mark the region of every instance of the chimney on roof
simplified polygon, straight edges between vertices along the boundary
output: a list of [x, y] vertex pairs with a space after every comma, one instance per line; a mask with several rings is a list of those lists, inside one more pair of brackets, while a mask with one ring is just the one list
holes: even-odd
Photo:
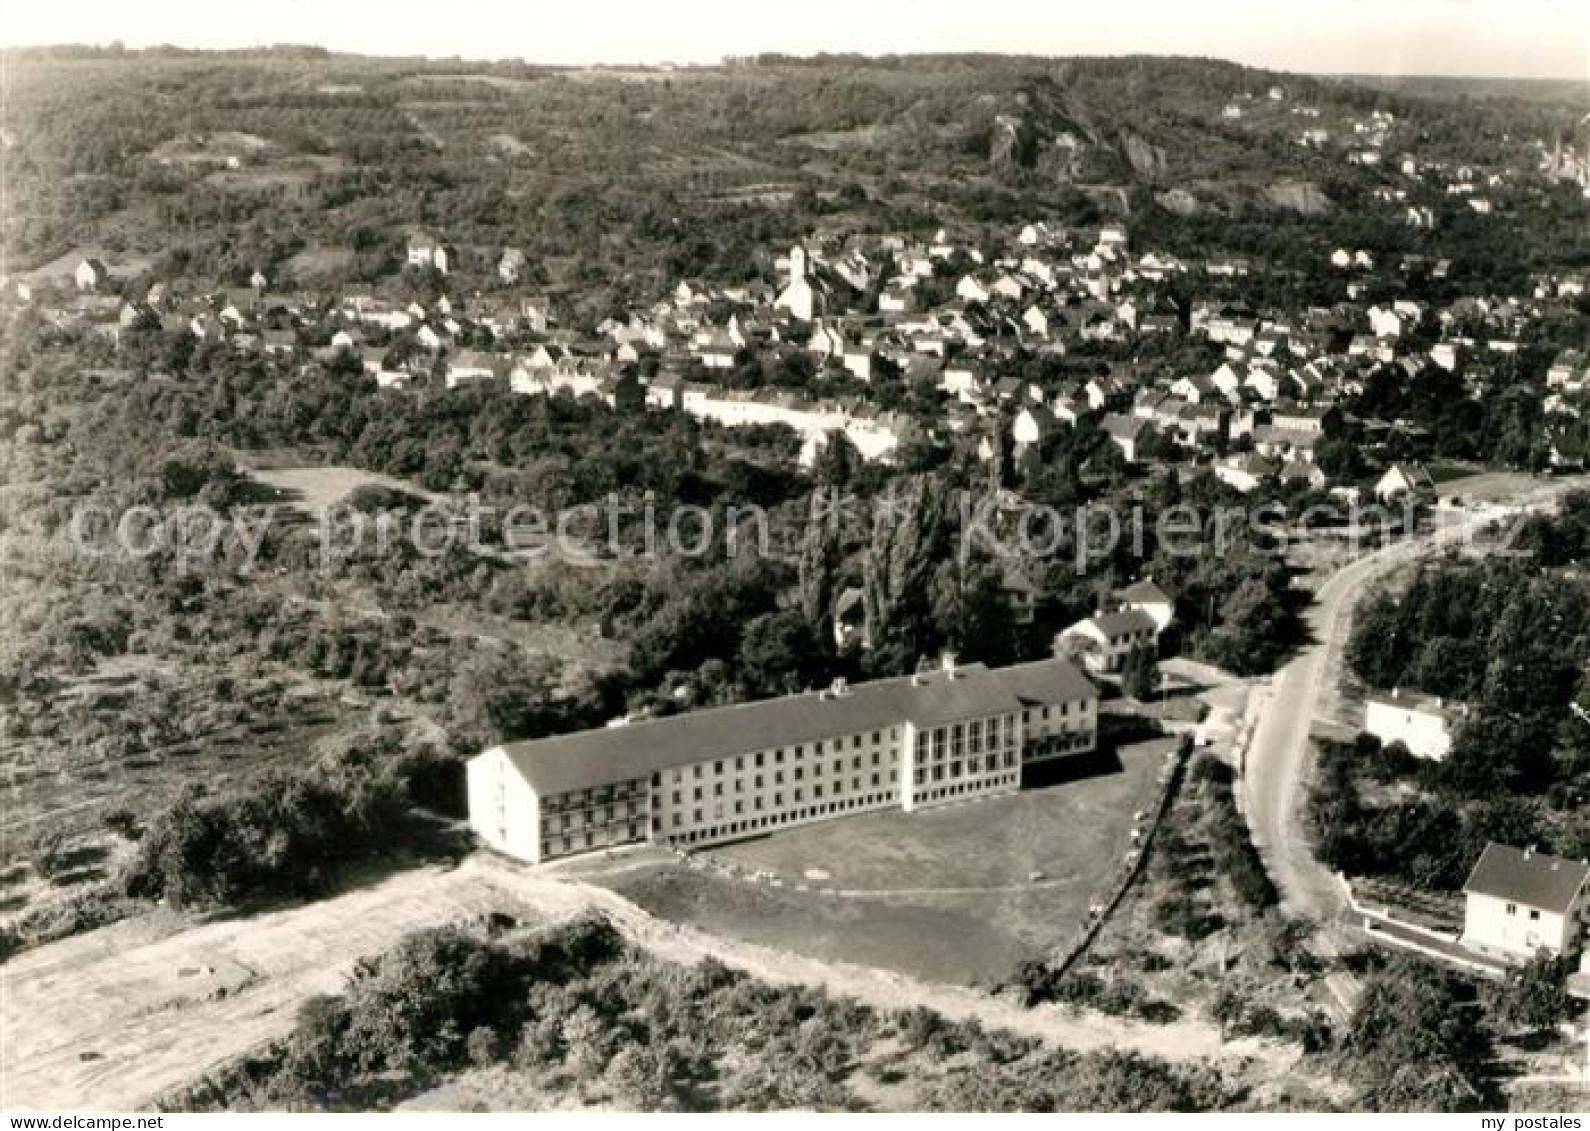
[[833, 679], [830, 689], [831, 697], [838, 698], [847, 694], [848, 690], [847, 680], [841, 676]]
[[940, 662], [941, 670], [951, 678], [955, 678], [957, 670], [957, 653], [952, 650], [946, 650], [941, 653]]
[[1535, 847], [1532, 843], [1523, 850], [1523, 857], [1526, 859], [1531, 859], [1535, 852]]

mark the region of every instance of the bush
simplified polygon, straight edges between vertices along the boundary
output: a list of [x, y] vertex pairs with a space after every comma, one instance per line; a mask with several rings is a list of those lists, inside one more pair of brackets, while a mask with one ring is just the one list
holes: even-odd
[[119, 807], [106, 813], [104, 823], [109, 830], [128, 841], [137, 841], [142, 834], [142, 830], [136, 817], [132, 811], [124, 807]]
[[471, 1031], [465, 1041], [465, 1054], [470, 1064], [482, 1068], [499, 1060], [501, 1043], [497, 1031], [487, 1026], [480, 1026]]
[[1206, 754], [1195, 759], [1191, 768], [1191, 778], [1196, 784], [1211, 783], [1230, 787], [1234, 780], [1234, 771], [1228, 764], [1215, 757]]
[[1277, 904], [1278, 896], [1249, 835], [1246, 824], [1237, 809], [1233, 792], [1228, 782], [1211, 786], [1211, 795], [1215, 809], [1208, 822], [1217, 866], [1231, 884], [1239, 900], [1251, 910], [1260, 911]]
[[1221, 916], [1201, 903], [1196, 897], [1184, 893], [1165, 898], [1154, 908], [1154, 922], [1158, 928], [1168, 934], [1195, 942], [1200, 941], [1219, 931], [1225, 924]]
[[151, 821], [124, 879], [129, 896], [169, 899], [174, 905], [226, 906], [257, 895], [314, 895], [324, 882], [323, 869], [367, 849], [388, 845], [403, 816], [407, 792], [399, 759], [389, 744], [353, 744], [327, 755], [306, 770], [272, 775], [246, 792], [210, 798], [195, 789]]

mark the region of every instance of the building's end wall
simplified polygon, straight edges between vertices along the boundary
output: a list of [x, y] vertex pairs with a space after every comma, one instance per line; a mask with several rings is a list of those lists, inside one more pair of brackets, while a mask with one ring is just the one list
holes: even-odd
[[539, 862], [539, 800], [529, 785], [513, 768], [512, 764], [500, 748], [492, 748], [468, 762], [466, 772], [470, 826], [481, 839], [497, 850], [531, 863]]
[[1529, 908], [1525, 905], [1492, 896], [1470, 893], [1466, 897], [1464, 928], [1461, 942], [1470, 948], [1500, 958], [1529, 959], [1543, 948], [1557, 955], [1570, 950], [1573, 940], [1570, 933], [1573, 926], [1571, 919], [1561, 914]]

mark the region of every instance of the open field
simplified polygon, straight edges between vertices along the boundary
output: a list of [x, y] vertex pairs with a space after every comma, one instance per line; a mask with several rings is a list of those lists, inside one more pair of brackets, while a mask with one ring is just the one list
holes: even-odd
[[1173, 743], [1162, 740], [1125, 747], [1113, 772], [1007, 796], [917, 813], [885, 812], [844, 818], [710, 850], [686, 867], [656, 853], [620, 858], [581, 874], [632, 899], [661, 917], [764, 945], [778, 945], [818, 959], [874, 966], [933, 981], [967, 984], [1003, 979], [1019, 961], [1067, 940], [1131, 846], [1132, 814], [1149, 804], [1157, 773]]
[[440, 497], [402, 479], [346, 466], [310, 466], [310, 467], [254, 469], [250, 472], [253, 478], [283, 493], [304, 510], [313, 513], [327, 509], [342, 501], [355, 489], [365, 486], [383, 486], [434, 501]]
[[1546, 481], [1539, 477], [1519, 472], [1492, 472], [1462, 473], [1444, 477], [1432, 472], [1436, 479], [1437, 493], [1444, 498], [1458, 497], [1468, 501], [1507, 502], [1539, 490]]
[[350, 249], [320, 246], [296, 253], [285, 262], [285, 271], [290, 277], [310, 278], [343, 270], [353, 261], [354, 254]]
[[73, 248], [21, 275], [34, 284], [69, 285], [79, 263], [86, 258], [98, 258], [105, 264], [111, 276], [117, 278], [135, 276], [148, 271], [154, 260], [154, 255], [124, 251], [113, 251], [99, 245], [87, 245]]

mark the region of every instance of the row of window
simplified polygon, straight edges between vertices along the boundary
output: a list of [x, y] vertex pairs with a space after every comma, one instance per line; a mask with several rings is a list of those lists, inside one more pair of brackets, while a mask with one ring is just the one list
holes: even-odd
[[760, 831], [809, 820], [841, 815], [845, 813], [890, 804], [894, 799], [890, 793], [879, 793], [746, 819], [680, 833], [666, 838], [669, 844], [696, 844]]
[[599, 810], [590, 808], [568, 811], [547, 813], [544, 817], [545, 833], [554, 834], [563, 831], [609, 824], [619, 820], [634, 819], [641, 815], [641, 802], [629, 801], [622, 806], [608, 805]]
[[[764, 805], [764, 797], [760, 795], [750, 798], [751, 811], [761, 812], [766, 806], [776, 810], [784, 805], [784, 792], [778, 791], [772, 794], [770, 807]], [[684, 809], [677, 809], [669, 817], [669, 827], [677, 829], [684, 825]], [[817, 782], [810, 785], [810, 796], [814, 801], [824, 798], [824, 784]], [[843, 780], [830, 783], [829, 796], [838, 797], [845, 793]], [[804, 787], [796, 787], [791, 791], [792, 803], [799, 804], [806, 799]], [[697, 807], [691, 810], [690, 820], [693, 825], [703, 822], [703, 808]], [[746, 802], [740, 798], [732, 802], [734, 815], [746, 813]], [[864, 788], [863, 781], [859, 776], [851, 780], [851, 793], [858, 792]], [[882, 774], [875, 773], [870, 776], [870, 785], [875, 788], [883, 784]], [[661, 816], [653, 816], [653, 831], [661, 831], [663, 825]], [[719, 817], [723, 816], [723, 805], [717, 804], [714, 808], [714, 816]], [[897, 774], [891, 771], [887, 777], [891, 786], [897, 782]], [[886, 793], [878, 796], [887, 797], [891, 795]], [[702, 800], [698, 793], [695, 800]], [[679, 800], [676, 792], [675, 803]]]
[[[765, 775], [755, 774], [748, 789], [744, 778], [736, 778], [731, 783], [714, 782], [710, 788], [710, 797], [723, 798], [726, 793], [739, 794], [762, 791], [766, 786]], [[833, 787], [836, 792], [842, 791], [845, 766], [837, 762], [832, 767]], [[699, 785], [690, 788], [690, 801], [701, 802], [707, 798], [709, 786]], [[675, 788], [669, 795], [673, 806], [685, 805], [685, 790]], [[790, 773], [790, 780], [801, 783], [805, 777], [803, 767], [795, 766]], [[777, 787], [786, 783], [785, 771], [775, 770], [772, 775], [772, 784]], [[820, 796], [822, 786], [816, 779], [822, 769], [820, 765], [813, 768], [814, 787]], [[870, 776], [872, 785], [876, 786], [882, 783], [882, 772], [874, 770]], [[852, 777], [852, 789], [862, 789], [862, 779], [859, 774]], [[897, 771], [891, 770], [887, 775], [891, 782], [897, 780]], [[853, 763], [853, 770], [861, 770], [861, 761], [858, 757]], [[872, 763], [875, 767], [879, 763], [876, 756]]]
[[1090, 749], [1095, 745], [1095, 737], [1090, 733], [1063, 734], [1034, 741], [1023, 747], [1023, 761], [1032, 761], [1072, 752], [1077, 752]]
[[1056, 707], [1046, 704], [1037, 710], [1028, 712], [1029, 719], [1034, 717], [1048, 720], [1053, 716], [1064, 717], [1070, 714], [1073, 706], [1077, 707], [1077, 713], [1086, 714], [1085, 704], [1081, 701], [1067, 701]]
[[[863, 733], [806, 744], [798, 744], [788, 749], [782, 748], [715, 760], [709, 764], [704, 762], [685, 767], [677, 767], [669, 771], [669, 781], [678, 784], [688, 777], [698, 781], [708, 776], [721, 776], [730, 771], [741, 772], [749, 766], [759, 768], [767, 764], [781, 765], [785, 763], [787, 754], [791, 761], [800, 761], [809, 753], [814, 757], [822, 757], [825, 753], [838, 754], [846, 749], [859, 750], [868, 744]], [[882, 729], [871, 731], [870, 746], [879, 748], [884, 742], [886, 733], [891, 741], [898, 738], [899, 727], [893, 727], [887, 733]], [[663, 772], [653, 773], [652, 786], [660, 786], [663, 782]], [[878, 763], [879, 753], [873, 751], [873, 765]]]
[[587, 831], [580, 835], [568, 834], [559, 837], [549, 836], [541, 841], [541, 856], [543, 860], [575, 852], [640, 840], [643, 834], [641, 823], [633, 822], [597, 832]]
[[914, 801], [918, 805], [944, 800], [950, 800], [956, 797], [987, 793], [998, 788], [1014, 786], [1018, 782], [1019, 774], [1010, 774], [976, 781], [956, 783], [943, 787], [922, 792], [915, 795]]
[[[1003, 755], [991, 753], [981, 756], [981, 760], [973, 758], [964, 763], [966, 775], [989, 774], [994, 772], [1003, 764], [1007, 769], [1017, 764], [1016, 750], [1006, 750]], [[962, 777], [963, 762], [951, 761], [947, 765], [918, 766], [914, 768], [913, 777], [914, 784], [921, 786], [930, 781], [935, 782]]]
[[959, 757], [969, 750], [975, 754], [985, 747], [992, 749], [1001, 746], [1013, 746], [1016, 741], [1015, 715], [1003, 715], [940, 727], [917, 733], [913, 750], [918, 760], [941, 760], [949, 751], [949, 756]]
[[553, 795], [543, 800], [543, 811], [556, 812], [602, 806], [615, 802], [621, 803], [627, 800], [645, 796], [645, 786], [643, 781], [638, 780], [616, 783]]

